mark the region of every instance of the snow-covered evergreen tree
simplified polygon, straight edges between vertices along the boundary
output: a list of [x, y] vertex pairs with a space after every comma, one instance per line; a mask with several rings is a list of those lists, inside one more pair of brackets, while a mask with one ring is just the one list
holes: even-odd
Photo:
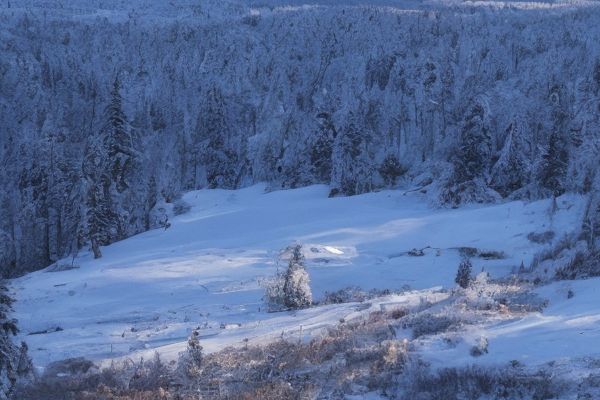
[[440, 199], [442, 203], [455, 205], [465, 202], [475, 201], [479, 202], [492, 200], [494, 196], [489, 193], [488, 184], [490, 164], [493, 152], [493, 148], [486, 108], [483, 102], [478, 99], [471, 103], [464, 118], [459, 141], [455, 150], [451, 155], [450, 159], [453, 165], [453, 170], [441, 193]]
[[332, 194], [341, 194], [350, 196], [370, 191], [372, 184], [372, 177], [375, 166], [369, 163], [369, 153], [367, 147], [370, 137], [370, 131], [365, 127], [364, 122], [359, 113], [351, 112], [348, 116], [346, 125], [338, 134], [334, 144], [333, 157], [332, 184]]
[[462, 288], [467, 288], [472, 280], [472, 265], [470, 260], [466, 259], [462, 260], [458, 267], [456, 276], [454, 281]]
[[6, 400], [12, 398], [12, 394], [15, 384], [21, 379], [31, 378], [32, 370], [31, 362], [27, 354], [27, 346], [23, 342], [19, 348], [13, 343], [12, 338], [18, 331], [16, 323], [17, 321], [11, 318], [9, 314], [14, 300], [8, 294], [7, 288], [1, 280], [0, 282], [0, 400]]
[[514, 119], [507, 129], [505, 140], [498, 159], [494, 165], [491, 172], [491, 186], [501, 194], [507, 196], [526, 185], [530, 179], [532, 162], [532, 156], [531, 139], [528, 135], [524, 122], [520, 119]]
[[181, 355], [178, 367], [186, 378], [191, 378], [197, 377], [201, 370], [203, 355], [203, 347], [201, 346], [199, 338], [200, 334], [198, 329], [194, 329], [189, 336], [187, 343], [187, 347], [184, 353]]
[[121, 193], [129, 187], [128, 179], [134, 166], [135, 152], [129, 126], [129, 122], [123, 110], [122, 99], [120, 91], [120, 80], [114, 79], [110, 101], [105, 111], [106, 117], [105, 125], [103, 126], [101, 134], [106, 153], [103, 155], [108, 158], [104, 161], [107, 163], [105, 172], [109, 172], [111, 176], [111, 182], [118, 193]]
[[322, 112], [318, 114], [319, 122], [319, 128], [311, 142], [310, 151], [311, 172], [314, 177], [315, 182], [322, 183], [330, 183], [332, 170], [332, 160], [333, 144], [337, 134], [329, 113]]
[[284, 305], [291, 309], [295, 309], [304, 308], [310, 306], [312, 302], [312, 293], [310, 287], [310, 279], [304, 265], [304, 258], [301, 245], [295, 245], [292, 251], [292, 255], [289, 261], [288, 267], [284, 276], [283, 293], [283, 297]]
[[564, 193], [565, 182], [564, 182], [566, 174], [568, 161], [568, 155], [567, 144], [562, 134], [557, 131], [553, 131], [549, 138], [548, 144], [542, 156], [542, 161], [539, 168], [538, 174], [540, 186], [548, 191], [554, 196], [558, 196]]
[[91, 247], [95, 258], [100, 258], [102, 254], [99, 246], [111, 244], [117, 236], [119, 221], [118, 215], [111, 209], [110, 199], [107, 195], [107, 190], [109, 182], [107, 177], [103, 175], [98, 182], [91, 182], [88, 191], [86, 204], [87, 208], [86, 222], [87, 226], [87, 235], [90, 241]]
[[474, 102], [468, 110], [464, 122], [457, 151], [453, 158], [455, 178], [456, 182], [461, 183], [477, 180], [486, 181], [492, 153], [492, 140], [483, 105], [478, 102]]
[[237, 154], [230, 146], [229, 140], [231, 135], [230, 127], [225, 114], [226, 106], [224, 103], [223, 95], [217, 87], [213, 86], [207, 93], [204, 105], [200, 112], [197, 130], [196, 140], [199, 141], [196, 145], [201, 157], [196, 160], [202, 162], [206, 171], [206, 180], [209, 188], [234, 188], [237, 184], [237, 167], [238, 159]]
[[596, 174], [593, 180], [591, 193], [588, 199], [588, 203], [582, 223], [582, 238], [587, 241], [589, 249], [597, 251], [600, 250], [600, 173], [600, 167], [599, 170]]

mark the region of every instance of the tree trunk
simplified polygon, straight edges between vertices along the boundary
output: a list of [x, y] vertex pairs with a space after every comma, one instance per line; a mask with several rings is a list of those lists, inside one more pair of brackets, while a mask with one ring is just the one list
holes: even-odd
[[95, 259], [98, 259], [102, 257], [100, 247], [96, 239], [92, 239], [91, 241], [92, 249], [94, 256]]

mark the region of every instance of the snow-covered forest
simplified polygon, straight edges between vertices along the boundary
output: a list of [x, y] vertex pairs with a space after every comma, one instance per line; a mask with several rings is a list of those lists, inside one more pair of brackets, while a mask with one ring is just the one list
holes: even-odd
[[321, 4], [294, 6], [265, 2], [179, 2], [155, 6], [105, 2], [3, 1], [0, 10], [0, 138], [2, 167], [0, 171], [0, 264], [4, 275], [13, 276], [44, 267], [81, 249], [104, 245], [165, 223], [165, 203], [175, 203], [183, 191], [202, 188], [236, 188], [267, 181], [271, 189], [294, 188], [316, 183], [330, 184], [332, 195], [352, 195], [399, 185], [427, 190], [433, 204], [452, 205], [466, 201], [497, 201], [502, 198], [537, 198], [566, 191], [587, 192], [593, 184], [597, 163], [600, 98], [600, 12], [595, 3], [444, 3], [364, 6]]
[[424, 399], [600, 399], [599, 349], [600, 221], [600, 1], [314, 0], [0, 0], [0, 400], [131, 399]]

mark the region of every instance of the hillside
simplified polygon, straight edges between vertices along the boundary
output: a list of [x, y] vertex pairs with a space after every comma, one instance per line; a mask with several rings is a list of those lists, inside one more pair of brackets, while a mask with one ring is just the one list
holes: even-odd
[[600, 398], [599, 349], [600, 217], [600, 1], [310, 0], [0, 0], [0, 400], [279, 400], [296, 399], [523, 400]]
[[[79, 268], [57, 272], [40, 271], [12, 281], [16, 298], [15, 313], [35, 364], [41, 367], [52, 361], [81, 356], [97, 360], [125, 356], [132, 357], [141, 350], [166, 351], [172, 357], [184, 350], [186, 341], [193, 328], [200, 326], [203, 347], [211, 352], [232, 344], [241, 345], [242, 340], [297, 333], [302, 325], [304, 335], [354, 313], [354, 305], [325, 306], [295, 313], [267, 313], [259, 280], [273, 275], [280, 261], [280, 252], [294, 242], [303, 244], [315, 300], [322, 299], [324, 294], [355, 285], [363, 289], [415, 290], [452, 289], [460, 258], [459, 247], [468, 247], [505, 253], [501, 259], [473, 258], [475, 273], [485, 269], [495, 279], [515, 272], [521, 262], [529, 266], [535, 253], [545, 247], [527, 240], [528, 233], [554, 230], [557, 239], [574, 230], [583, 210], [584, 200], [576, 195], [559, 198], [559, 210], [549, 219], [550, 202], [546, 200], [531, 203], [515, 202], [492, 206], [472, 206], [454, 210], [431, 210], [423, 201], [422, 195], [388, 191], [346, 198], [327, 198], [327, 187], [320, 186], [264, 194], [264, 184], [237, 191], [206, 190], [187, 193], [183, 199], [192, 206], [188, 213], [172, 218], [170, 228], [153, 230], [106, 247], [102, 258], [95, 261], [87, 251], [74, 260], [62, 260], [58, 265], [73, 265]], [[424, 256], [411, 256], [407, 253], [414, 248], [424, 250]], [[29, 335], [43, 330], [50, 333]], [[234, 329], [221, 329], [222, 324]]]
[[598, 11], [597, 2], [379, 2], [206, 1], [199, 7], [192, 2], [26, 1], [6, 3], [0, 9], [1, 58], [0, 63], [0, 158], [2, 165], [0, 172], [0, 268], [4, 276], [17, 276], [46, 266], [95, 242], [105, 245], [157, 226], [156, 212], [163, 202], [174, 202], [183, 192], [205, 188], [234, 189], [266, 181], [271, 189], [294, 188], [315, 184], [329, 184], [332, 195], [352, 195], [389, 188], [427, 186], [432, 204], [451, 204], [519, 199], [534, 200], [568, 192], [587, 193], [595, 182], [600, 81]]

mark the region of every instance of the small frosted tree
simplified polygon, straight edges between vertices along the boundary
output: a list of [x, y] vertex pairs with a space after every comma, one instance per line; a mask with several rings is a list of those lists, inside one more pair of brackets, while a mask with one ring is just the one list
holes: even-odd
[[202, 353], [203, 348], [200, 344], [199, 337], [199, 331], [195, 328], [188, 339], [186, 351], [180, 356], [180, 366], [183, 370], [183, 374], [189, 378], [197, 377], [199, 375], [204, 353]]
[[310, 281], [309, 276], [304, 266], [304, 257], [301, 251], [301, 245], [296, 245], [293, 249], [292, 257], [290, 259], [284, 280], [283, 293], [284, 305], [291, 309], [296, 309], [308, 307], [312, 302], [312, 293], [309, 285]]
[[292, 309], [298, 309], [310, 306], [312, 302], [312, 293], [309, 285], [310, 281], [309, 276], [304, 266], [304, 257], [301, 251], [301, 245], [295, 245], [292, 250], [292, 254], [287, 268], [284, 272], [280, 272], [267, 284], [265, 298], [271, 310]]
[[464, 259], [459, 265], [456, 276], [455, 281], [461, 288], [466, 288], [470, 285], [471, 279], [472, 265], [469, 259]]

